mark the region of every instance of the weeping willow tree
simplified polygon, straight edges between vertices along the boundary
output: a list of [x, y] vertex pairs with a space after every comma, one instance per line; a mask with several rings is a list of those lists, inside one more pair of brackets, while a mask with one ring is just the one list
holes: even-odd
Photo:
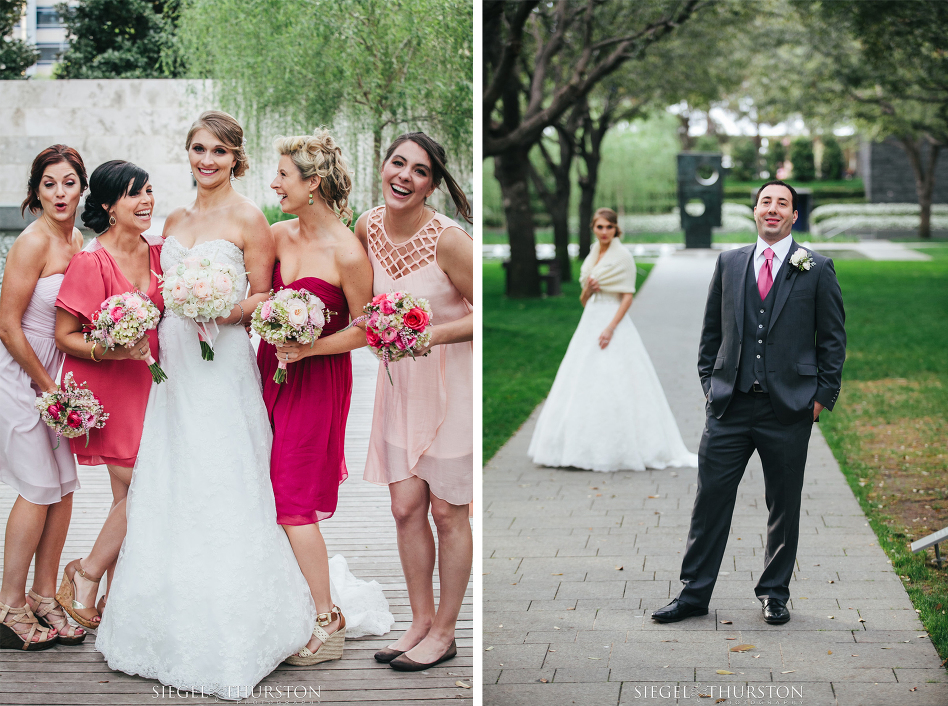
[[339, 118], [372, 136], [373, 202], [379, 203], [379, 168], [387, 140], [396, 132], [420, 129], [438, 136], [450, 151], [470, 151], [472, 132], [472, 54], [473, 4], [464, 0], [312, 0], [290, 3], [278, 0], [191, 0], [182, 5], [177, 39], [193, 76], [214, 79], [221, 103], [250, 123], [252, 135], [261, 136], [260, 126], [275, 125], [309, 127], [335, 123]]

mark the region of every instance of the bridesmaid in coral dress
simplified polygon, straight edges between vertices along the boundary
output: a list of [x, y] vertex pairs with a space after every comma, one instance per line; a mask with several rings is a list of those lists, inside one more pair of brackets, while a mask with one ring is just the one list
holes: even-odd
[[[401, 290], [429, 300], [432, 312], [432, 338], [427, 357], [390, 364], [392, 384], [380, 366], [365, 480], [389, 486], [397, 531], [399, 552], [412, 610], [412, 624], [401, 638], [374, 657], [400, 671], [418, 671], [456, 656], [455, 626], [470, 575], [472, 558], [472, 538], [467, 506], [473, 499], [473, 345], [473, 244], [470, 236], [450, 219], [426, 206], [426, 200], [444, 180], [460, 214], [471, 221], [470, 207], [463, 192], [446, 168], [444, 148], [422, 132], [403, 134], [389, 147], [381, 170], [385, 205], [367, 212], [359, 220], [355, 231], [366, 247], [373, 270], [375, 294]], [[436, 549], [428, 518], [429, 508], [437, 526], [440, 603], [435, 610], [432, 580]]]
[[108, 465], [113, 496], [113, 506], [89, 556], [67, 564], [57, 598], [74, 620], [89, 628], [98, 627], [102, 603], [94, 607], [99, 580], [107, 570], [111, 579], [125, 533], [125, 500], [137, 456], [152, 379], [146, 361], [150, 354], [159, 359], [157, 328], [130, 346], [103, 350], [102, 345], [85, 343], [82, 330], [107, 297], [134, 290], [143, 291], [162, 312], [164, 304], [157, 275], [161, 275], [160, 254], [163, 241], [160, 237], [142, 235], [150, 226], [155, 201], [147, 172], [133, 164], [116, 160], [100, 165], [92, 174], [81, 220], [100, 235], [71, 261], [57, 299], [56, 343], [66, 355], [62, 373], [73, 372], [76, 382], [86, 382], [110, 415], [103, 429], [91, 430], [87, 447], [85, 436], [70, 440], [80, 465]]
[[[79, 486], [76, 465], [67, 443], [58, 443], [55, 434], [42, 422], [34, 405], [39, 394], [59, 390], [56, 380], [63, 357], [54, 342], [55, 302], [68, 263], [82, 247], [83, 238], [74, 225], [76, 212], [87, 181], [83, 160], [73, 148], [55, 144], [41, 152], [33, 162], [28, 183], [28, 195], [21, 208], [42, 214], [19, 235], [8, 253], [0, 303], [0, 479], [18, 493], [8, 518], [4, 542], [2, 585], [0, 589], [0, 647], [31, 651], [51, 647], [54, 643], [76, 645], [86, 638], [83, 630], [70, 625], [54, 598], [60, 559], [71, 518], [73, 493]], [[29, 598], [25, 598], [28, 571], [35, 555], [35, 571]]]
[[[278, 222], [272, 226], [277, 258], [273, 276], [273, 289], [305, 289], [318, 296], [332, 314], [314, 345], [290, 342], [277, 347], [261, 341], [257, 359], [263, 382], [263, 395], [274, 433], [270, 472], [276, 501], [277, 522], [284, 527], [303, 574], [309, 584], [318, 614], [310, 642], [286, 662], [302, 666], [341, 658], [346, 629], [345, 619], [331, 597], [328, 554], [318, 523], [332, 516], [336, 509], [339, 486], [347, 476], [344, 454], [345, 432], [352, 387], [350, 351], [366, 344], [364, 330], [357, 326], [346, 330], [350, 311], [360, 312], [372, 294], [372, 271], [365, 253], [345, 223], [353, 214], [347, 204], [352, 182], [340, 149], [327, 131], [317, 131], [313, 136], [279, 137], [274, 144], [281, 155], [276, 176], [271, 185], [280, 199], [283, 212], [298, 215], [297, 219]], [[272, 380], [280, 359], [288, 363], [285, 382], [279, 385]]]

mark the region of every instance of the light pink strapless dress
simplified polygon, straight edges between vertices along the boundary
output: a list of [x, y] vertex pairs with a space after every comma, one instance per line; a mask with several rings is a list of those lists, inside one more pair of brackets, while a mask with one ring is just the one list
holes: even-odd
[[[451, 504], [462, 505], [473, 501], [473, 343], [464, 342], [433, 347], [427, 357], [413, 360], [409, 357], [390, 365], [392, 384], [381, 365], [379, 369], [372, 427], [364, 479], [377, 484], [388, 484], [416, 476], [426, 481], [433, 495]], [[370, 211], [367, 222], [368, 252], [373, 271], [373, 294], [401, 291], [429, 300], [433, 325], [457, 320], [472, 311], [472, 307], [437, 264], [436, 249], [439, 237], [446, 228], [461, 226], [437, 212], [428, 223], [408, 241], [397, 246], [389, 240], [383, 226], [384, 205]]]
[[[62, 439], [56, 450], [57, 436], [42, 422], [34, 405], [40, 392], [24, 370], [13, 358], [4, 346], [0, 343], [0, 480], [10, 486], [28, 502], [43, 505], [55, 504], [64, 496], [79, 488], [76, 464], [67, 439]], [[39, 279], [21, 323], [25, 335], [40, 361], [52, 378], [56, 380], [64, 355], [57, 349], [54, 337], [55, 303], [64, 275], [58, 274]]]

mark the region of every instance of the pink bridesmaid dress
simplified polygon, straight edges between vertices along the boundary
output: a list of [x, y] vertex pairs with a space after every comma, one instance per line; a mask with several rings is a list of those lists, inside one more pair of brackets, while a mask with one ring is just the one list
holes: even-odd
[[[407, 358], [389, 365], [392, 384], [380, 364], [370, 441], [364, 479], [374, 483], [385, 485], [415, 476], [425, 480], [436, 497], [455, 505], [469, 504], [473, 498], [473, 342], [433, 346], [427, 358]], [[396, 245], [388, 238], [383, 225], [384, 205], [370, 211], [367, 222], [368, 255], [373, 269], [373, 294], [401, 291], [429, 300], [433, 324], [447, 323], [467, 315], [473, 308], [436, 263], [436, 248], [440, 236], [446, 228], [461, 226], [438, 212], [407, 242]]]
[[[327, 519], [335, 513], [339, 487], [348, 475], [344, 456], [345, 434], [352, 388], [352, 369], [350, 353], [311, 356], [287, 365], [285, 383], [276, 384], [272, 378], [278, 366], [276, 347], [261, 340], [256, 356], [263, 383], [263, 397], [273, 431], [270, 475], [276, 501], [277, 523], [283, 525], [307, 525]], [[307, 290], [320, 298], [327, 309], [334, 313], [325, 324], [321, 336], [327, 336], [346, 327], [349, 322], [348, 304], [342, 289], [316, 277], [305, 277], [288, 284], [282, 281], [280, 263], [276, 262], [272, 287], [277, 291], [284, 288]]]
[[[153, 380], [145, 361], [119, 360], [93, 361], [89, 355], [81, 358], [66, 355], [62, 374], [72, 371], [77, 384], [84, 382], [100, 401], [109, 415], [104, 428], [91, 430], [87, 447], [85, 435], [69, 441], [80, 465], [110, 464], [129, 468], [134, 467], [142, 435], [146, 407]], [[73, 314], [84, 324], [90, 324], [92, 315], [108, 297], [135, 289], [105, 248], [96, 239], [70, 261], [55, 305]], [[142, 236], [148, 243], [151, 274], [147, 295], [161, 312], [165, 307], [156, 273], [161, 274], [160, 256], [163, 240], [160, 236]], [[152, 356], [160, 363], [157, 327], [147, 332]]]
[[[31, 503], [42, 505], [57, 503], [66, 495], [79, 488], [76, 465], [67, 440], [62, 438], [56, 449], [57, 439], [55, 433], [43, 423], [34, 405], [41, 391], [0, 342], [0, 480], [13, 488], [18, 494]], [[56, 380], [64, 355], [57, 349], [54, 336], [56, 300], [64, 275], [55, 274], [38, 280], [30, 302], [20, 323], [28, 342], [50, 376]]]

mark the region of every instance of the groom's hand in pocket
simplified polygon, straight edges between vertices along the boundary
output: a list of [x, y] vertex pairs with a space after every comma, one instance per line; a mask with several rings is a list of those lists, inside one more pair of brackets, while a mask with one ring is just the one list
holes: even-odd
[[823, 411], [824, 407], [822, 404], [817, 401], [814, 401], [813, 416], [813, 420], [814, 422], [818, 421], [818, 418], [821, 412]]

